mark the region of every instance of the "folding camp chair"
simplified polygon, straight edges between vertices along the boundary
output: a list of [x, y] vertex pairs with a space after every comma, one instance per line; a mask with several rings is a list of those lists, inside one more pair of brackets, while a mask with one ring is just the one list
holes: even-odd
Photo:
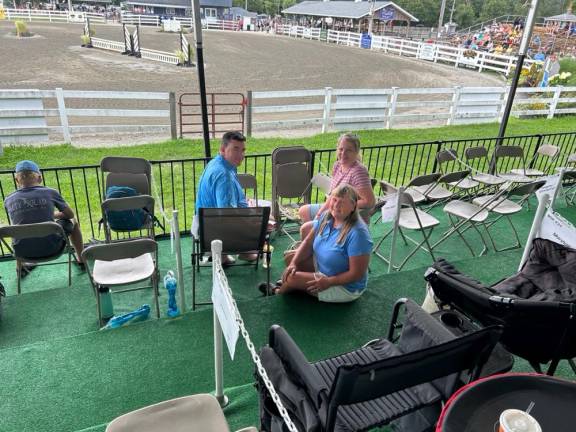
[[[440, 172], [443, 174], [447, 174], [455, 171], [454, 169], [450, 170], [449, 167], [453, 168], [462, 165], [455, 150], [451, 149], [445, 149], [447, 150], [442, 150], [437, 153], [436, 158]], [[447, 183], [451, 186], [463, 190], [467, 194], [479, 186], [479, 182], [468, 176], [460, 180]]]
[[272, 154], [272, 214], [276, 224], [276, 229], [277, 233], [283, 233], [287, 235], [294, 241], [293, 232], [288, 229], [287, 224], [294, 223], [299, 227], [300, 221], [298, 210], [301, 205], [309, 203], [309, 196], [311, 184], [311, 170], [312, 156], [310, 151], [303, 147], [299, 146], [293, 147], [280, 147], [274, 150]]
[[576, 357], [576, 299], [574, 287], [574, 274], [576, 274], [576, 251], [548, 240], [536, 238], [534, 241], [527, 260], [519, 272], [491, 286], [487, 286], [458, 271], [454, 266], [443, 260], [436, 261], [432, 268], [427, 271], [426, 278], [434, 294], [437, 303], [442, 307], [448, 306], [459, 311], [475, 322], [487, 326], [496, 324], [504, 327], [501, 343], [510, 353], [526, 359], [537, 372], [541, 373], [541, 365], [549, 364], [547, 374], [554, 375], [559, 362], [564, 359], [569, 361], [572, 370], [576, 373], [576, 365], [573, 359]]
[[488, 157], [488, 151], [485, 147], [479, 146], [477, 147], [470, 147], [465, 150], [465, 154], [466, 160], [471, 169], [471, 179], [480, 183], [488, 187], [501, 185], [507, 181], [500, 177], [489, 174], [485, 172], [489, 167], [490, 163]]
[[[432, 428], [439, 414], [442, 402], [447, 400], [461, 384], [462, 376], [467, 383], [478, 377], [502, 331], [499, 327], [491, 327], [471, 332], [461, 337], [456, 337], [437, 320], [425, 312], [411, 300], [401, 299], [395, 305], [388, 338], [377, 339], [353, 351], [310, 364], [299, 347], [283, 328], [275, 325], [270, 329], [268, 345], [262, 348], [260, 355], [263, 365], [276, 388], [298, 430], [312, 430], [324, 432], [364, 431], [396, 421], [394, 430], [415, 432], [422, 429], [416, 429], [413, 422], [419, 422], [418, 414], [426, 409], [430, 420], [426, 430]], [[267, 390], [259, 378], [261, 432], [281, 430], [281, 421]], [[395, 336], [401, 327], [400, 337]], [[403, 309], [403, 321], [399, 316]]]
[[[257, 271], [260, 257], [265, 255], [266, 262], [270, 262], [270, 250], [268, 242], [267, 227], [270, 214], [270, 207], [249, 207], [247, 208], [200, 208], [198, 218], [198, 233], [193, 242], [193, 251], [191, 256], [192, 266], [192, 287], [193, 309], [198, 305], [208, 305], [212, 302], [197, 302], [196, 297], [196, 273], [200, 271], [200, 263], [202, 258], [211, 252], [211, 242], [217, 239], [223, 242], [222, 254], [226, 255], [237, 254], [258, 254], [257, 259], [252, 262], [237, 263], [233, 266], [241, 266], [252, 265]], [[270, 285], [270, 265], [266, 270], [266, 283]]]
[[241, 186], [244, 191], [251, 190], [253, 191], [253, 197], [256, 208], [258, 205], [257, 180], [254, 175], [246, 173], [240, 173], [242, 174], [237, 174], [238, 180]]
[[[475, 198], [472, 203], [488, 210], [498, 216], [495, 219], [485, 224], [486, 232], [495, 250], [499, 252], [520, 247], [521, 243], [516, 229], [511, 219], [512, 215], [520, 212], [523, 208], [524, 203], [527, 203], [531, 196], [547, 182], [544, 180], [534, 181], [534, 182], [516, 185], [511, 187], [505, 194], [505, 196], [491, 195], [487, 195]], [[505, 218], [509, 224], [515, 237], [516, 244], [499, 249], [497, 247], [493, 237], [490, 232], [490, 228], [502, 218]], [[508, 198], [516, 198], [519, 200], [515, 201]]]
[[[102, 219], [107, 243], [112, 241], [112, 233], [130, 233], [137, 230], [140, 237], [144, 231], [146, 237], [154, 239], [154, 224], [156, 220], [154, 214], [154, 200], [151, 196], [151, 190], [152, 172], [151, 165], [146, 159], [127, 157], [106, 157], [101, 160], [100, 167], [102, 175], [102, 188], [104, 195], [110, 186], [121, 186], [133, 188], [139, 196], [105, 199], [102, 203]], [[107, 212], [112, 211], [131, 211], [129, 210], [144, 211], [147, 216], [143, 218], [141, 226], [136, 229], [122, 230], [112, 228], [108, 222]], [[128, 203], [124, 205], [116, 204], [123, 201]]]
[[[35, 224], [14, 225], [4, 226], [0, 227], [0, 239], [7, 247], [11, 251], [13, 256], [16, 261], [17, 285], [17, 293], [21, 294], [21, 282], [24, 263], [29, 263], [37, 265], [42, 265], [61, 264], [52, 262], [60, 257], [64, 253], [68, 253], [68, 285], [71, 286], [71, 267], [74, 254], [73, 250], [69, 243], [68, 237], [61, 226], [55, 222], [33, 223]], [[44, 237], [55, 235], [62, 238], [62, 247], [56, 252], [50, 255], [42, 256], [41, 250], [33, 257], [19, 255], [5, 240], [7, 238], [14, 240], [28, 240], [33, 239], [40, 240]]]
[[[531, 161], [528, 163], [528, 167], [511, 169], [510, 172], [513, 174], [531, 177], [540, 177], [548, 174], [554, 161], [559, 154], [559, 147], [548, 144], [542, 144], [536, 151]], [[543, 168], [541, 169], [533, 168], [533, 166], [538, 166]]]
[[[95, 293], [99, 324], [103, 325], [103, 321], [100, 298], [100, 292], [105, 287], [110, 288], [110, 293], [119, 293], [152, 288], [157, 319], [160, 315], [158, 297], [158, 281], [159, 277], [156, 258], [157, 254], [157, 243], [153, 240], [145, 238], [126, 241], [94, 245], [85, 249], [82, 254], [87, 267], [89, 277]], [[119, 287], [144, 281], [150, 278], [151, 286], [131, 288], [111, 289], [115, 287]]]
[[[431, 215], [417, 208], [411, 195], [406, 192], [401, 188], [395, 192], [385, 182], [381, 182], [381, 186], [385, 192], [389, 192], [389, 199], [398, 199], [398, 207], [396, 215], [394, 219], [392, 228], [382, 237], [373, 249], [373, 253], [389, 264], [389, 270], [394, 269], [399, 271], [418, 250], [421, 249], [429, 253], [434, 261], [435, 259], [429, 241], [430, 237], [435, 226], [439, 225], [439, 221]], [[395, 232], [399, 232], [405, 244], [408, 245], [408, 241], [416, 245], [414, 249], [410, 251], [399, 265], [394, 265], [395, 245]], [[393, 235], [391, 248], [388, 256], [383, 255], [379, 250], [384, 240], [391, 234]], [[423, 238], [421, 241], [415, 240], [404, 233], [402, 229], [413, 231], [421, 231]], [[425, 243], [427, 248], [423, 247]]]
[[[165, 401], [141, 408], [118, 417], [107, 425], [105, 432], [156, 432], [160, 431], [181, 432], [189, 432], [193, 431], [204, 432], [231, 432], [223, 412], [216, 398], [209, 394], [197, 394]], [[257, 432], [257, 428], [250, 427], [242, 429], [236, 432]]]
[[494, 160], [495, 174], [499, 177], [503, 178], [508, 181], [512, 181], [518, 183], [528, 183], [534, 180], [524, 174], [512, 172], [513, 167], [509, 165], [518, 165], [521, 172], [526, 172], [526, 162], [523, 148], [520, 146], [505, 146], [501, 145], [495, 147], [493, 156]]

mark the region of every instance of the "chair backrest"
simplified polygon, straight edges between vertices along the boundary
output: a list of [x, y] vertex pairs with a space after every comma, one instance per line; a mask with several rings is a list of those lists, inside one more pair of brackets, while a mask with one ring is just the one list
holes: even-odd
[[465, 170], [450, 172], [441, 176], [438, 180], [438, 183], [442, 184], [455, 183], [462, 181], [465, 178], [469, 176], [471, 171], [467, 169], [468, 170]]
[[465, 156], [467, 160], [472, 160], [480, 158], [484, 158], [484, 159], [488, 157], [488, 151], [485, 147], [481, 146], [476, 146], [478, 147], [471, 147], [466, 149], [465, 152]]
[[157, 244], [154, 240], [146, 238], [140, 238], [142, 239], [130, 240], [120, 242], [101, 244], [90, 246], [83, 251], [82, 256], [87, 261], [93, 261], [97, 260], [102, 261], [112, 261], [130, 258], [135, 258], [148, 253], [152, 254], [154, 256], [157, 250]]
[[508, 191], [507, 196], [519, 196], [528, 198], [532, 194], [536, 192], [539, 189], [546, 184], [546, 180], [540, 180], [529, 183], [521, 184], [514, 187]]
[[242, 173], [237, 175], [240, 186], [245, 190], [249, 189], [253, 191], [253, 197], [256, 202], [256, 207], [258, 204], [257, 181], [256, 177], [254, 175], [246, 173]]
[[305, 203], [309, 202], [309, 194], [311, 186], [311, 167], [312, 155], [310, 151], [301, 146], [295, 146], [293, 147], [280, 147], [274, 150], [272, 154], [272, 191], [273, 213], [275, 219], [280, 221], [280, 214], [278, 203], [283, 199], [290, 199], [301, 198]]
[[576, 165], [576, 154], [572, 154], [568, 157], [568, 161], [567, 161], [569, 165]]
[[435, 184], [441, 176], [441, 173], [431, 173], [433, 174], [428, 174], [415, 177], [411, 179], [407, 186], [408, 187], [413, 186], [417, 187], [418, 186], [425, 186]]
[[338, 368], [335, 379], [330, 392], [326, 430], [332, 431], [335, 425], [339, 406], [360, 403], [379, 398], [406, 388], [425, 383], [456, 373], [464, 371], [472, 371], [470, 379], [477, 379], [482, 364], [484, 364], [503, 331], [500, 327], [493, 326], [482, 329], [450, 341], [413, 352], [363, 365], [345, 365]]
[[383, 180], [380, 180], [379, 184], [380, 182], [381, 193], [385, 196], [394, 194], [398, 192], [398, 188], [395, 186]]
[[[526, 168], [526, 164], [524, 151], [521, 146], [502, 145], [500, 146], [496, 146], [494, 150], [495, 172], [497, 173], [502, 172], [509, 169], [514, 168], [514, 164], [510, 165], [512, 159], [519, 160], [520, 163], [519, 168], [524, 169]], [[503, 159], [507, 162], [502, 162], [506, 165], [503, 167], [499, 167], [498, 161]]]
[[447, 149], [439, 151], [436, 155], [436, 159], [440, 166], [441, 165], [448, 162], [457, 161], [458, 157], [456, 151], [452, 149]]
[[217, 239], [222, 241], [223, 247], [222, 253], [229, 254], [257, 251], [262, 251], [265, 242], [270, 211], [270, 207], [250, 207], [246, 208], [199, 208], [199, 228], [198, 232], [200, 253], [211, 251], [211, 242]]
[[[64, 240], [64, 247], [56, 253], [44, 258], [48, 259], [60, 256], [68, 244], [68, 238], [63, 229], [58, 223], [50, 221], [38, 223], [17, 225], [9, 225], [0, 227], [0, 239], [11, 238], [14, 240], [20, 240], [46, 237], [52, 235], [58, 235]], [[27, 257], [18, 255], [17, 250], [12, 250], [13, 254], [16, 259], [26, 259]], [[4, 242], [9, 249], [12, 249], [8, 243]]]
[[100, 167], [102, 173], [103, 191], [105, 193], [109, 186], [126, 186], [134, 188], [140, 194], [151, 194], [151, 180], [152, 172], [151, 165], [146, 159], [129, 157], [106, 157], [101, 160]]
[[549, 158], [555, 158], [559, 153], [559, 147], [553, 145], [547, 144], [542, 144], [537, 150], [537, 154], [548, 157]]

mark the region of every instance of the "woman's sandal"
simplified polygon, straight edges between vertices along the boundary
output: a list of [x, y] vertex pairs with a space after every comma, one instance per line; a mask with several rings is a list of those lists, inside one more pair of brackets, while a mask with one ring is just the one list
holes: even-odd
[[265, 296], [272, 296], [277, 294], [277, 289], [280, 287], [281, 283], [279, 286], [278, 281], [275, 285], [269, 284], [265, 283], [267, 282], [263, 282], [258, 285], [258, 287], [259, 291]]

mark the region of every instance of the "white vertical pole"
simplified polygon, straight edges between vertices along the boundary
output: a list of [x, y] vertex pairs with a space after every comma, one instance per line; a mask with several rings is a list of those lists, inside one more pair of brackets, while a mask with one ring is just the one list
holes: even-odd
[[547, 118], [551, 120], [554, 116], [557, 106], [563, 87], [561, 86], [557, 86], [554, 93], [553, 100], [550, 104], [549, 112]]
[[70, 133], [68, 120], [64, 98], [63, 92], [62, 88], [55, 88], [56, 95], [62, 130], [65, 143], [71, 143], [71, 137]]
[[332, 98], [332, 88], [330, 87], [326, 87], [325, 90], [324, 111], [323, 114], [322, 133], [326, 133], [328, 129], [330, 121], [331, 104]]
[[402, 206], [402, 195], [406, 189], [403, 187], [398, 188], [397, 204], [396, 213], [393, 224], [394, 224], [392, 235], [392, 240], [389, 258], [388, 274], [393, 270], [393, 262], [395, 254], [395, 250], [397, 237], [397, 233], [399, 228], [399, 224], [400, 214]]
[[178, 210], [173, 210], [173, 228], [174, 244], [176, 256], [177, 272], [178, 285], [179, 307], [182, 314], [186, 311], [186, 305], [184, 283], [182, 260], [181, 246], [178, 214]]
[[538, 197], [538, 206], [536, 212], [526, 243], [522, 257], [518, 269], [519, 272], [529, 256], [534, 238], [539, 234], [540, 227], [545, 214], [550, 197], [548, 194], [543, 194]]
[[[227, 406], [228, 400], [223, 391], [223, 356], [222, 331], [215, 308], [213, 308], [213, 319], [214, 341], [214, 360], [215, 382], [215, 391], [214, 395], [218, 401], [221, 407]], [[213, 276], [216, 274], [216, 270], [215, 265], [216, 261], [221, 262], [221, 259], [217, 260], [213, 257], [218, 256], [221, 258], [222, 250], [222, 242], [219, 240], [214, 240], [211, 244], [211, 249], [213, 258], [212, 263]]]

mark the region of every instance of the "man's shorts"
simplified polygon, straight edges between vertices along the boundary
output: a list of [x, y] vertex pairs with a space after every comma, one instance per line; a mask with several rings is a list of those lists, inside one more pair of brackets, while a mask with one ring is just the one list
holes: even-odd
[[[363, 294], [364, 290], [357, 292], [351, 292], [341, 285], [337, 285], [329, 288], [318, 293], [318, 297], [319, 301], [331, 303], [345, 303], [354, 301], [358, 299]], [[319, 272], [315, 273], [315, 279], [326, 275]]]
[[[15, 254], [20, 257], [24, 257], [32, 259], [36, 259], [48, 257], [58, 254], [63, 250], [67, 241], [58, 235], [51, 235], [46, 237], [20, 240], [14, 247]], [[59, 219], [54, 221], [60, 225], [67, 236], [73, 232], [74, 226], [74, 221], [67, 219]]]

